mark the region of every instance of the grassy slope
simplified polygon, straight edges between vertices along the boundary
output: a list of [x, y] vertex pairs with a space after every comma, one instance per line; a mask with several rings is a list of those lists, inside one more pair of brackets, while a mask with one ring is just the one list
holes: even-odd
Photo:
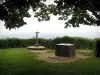
[[40, 61], [36, 59], [35, 58], [37, 54], [38, 53], [34, 53], [27, 50], [23, 48], [16, 48], [14, 49], [0, 49], [0, 75], [100, 75], [100, 60], [99, 58], [95, 58], [80, 60], [75, 62], [69, 63], [61, 63], [57, 64], [51, 63], [47, 63], [43, 61]]

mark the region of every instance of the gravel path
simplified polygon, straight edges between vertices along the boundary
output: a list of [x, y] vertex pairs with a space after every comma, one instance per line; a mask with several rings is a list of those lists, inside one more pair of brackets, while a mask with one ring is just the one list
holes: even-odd
[[65, 57], [55, 56], [55, 53], [41, 53], [40, 56], [39, 54], [37, 58], [40, 60], [47, 61], [47, 62], [60, 63], [67, 62], [71, 62], [82, 59], [91, 58], [90, 56], [83, 56], [79, 55], [74, 57]]

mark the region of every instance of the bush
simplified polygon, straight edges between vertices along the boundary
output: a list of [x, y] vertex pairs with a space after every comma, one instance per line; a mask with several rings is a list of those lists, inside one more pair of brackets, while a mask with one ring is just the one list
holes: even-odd
[[94, 40], [86, 38], [75, 37], [76, 41], [75, 45], [77, 49], [88, 49], [86, 48], [90, 49], [94, 49], [94, 45], [95, 46]]
[[[38, 40], [39, 44], [43, 45], [48, 48], [52, 49], [56, 49], [56, 44], [63, 43], [68, 43], [75, 44], [76, 48], [79, 49], [94, 49], [95, 45], [94, 40], [85, 38], [75, 37], [63, 36], [65, 37], [57, 37], [53, 39], [49, 39], [39, 38]], [[24, 39], [12, 38], [8, 39], [10, 38], [6, 39], [0, 39], [0, 48], [16, 48], [25, 47], [36, 44], [36, 38]]]
[[8, 48], [14, 48], [21, 47], [21, 43], [23, 43], [19, 40], [21, 39], [13, 38], [11, 39], [7, 39], [8, 44]]
[[0, 39], [0, 48], [8, 48], [8, 40], [6, 39]]
[[58, 37], [54, 38], [52, 41], [52, 46], [51, 44], [52, 48], [51, 46], [52, 49], [56, 49], [56, 44], [63, 43], [62, 40], [62, 38]]
[[100, 57], [100, 37], [99, 39], [95, 39], [96, 46], [95, 51], [95, 55], [96, 57]]

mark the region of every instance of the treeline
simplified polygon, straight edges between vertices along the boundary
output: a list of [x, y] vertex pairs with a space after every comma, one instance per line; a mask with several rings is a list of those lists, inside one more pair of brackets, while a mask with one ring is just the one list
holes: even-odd
[[[95, 49], [96, 47], [96, 41], [99, 40], [100, 40], [100, 39], [90, 39], [86, 38], [74, 37], [65, 36], [63, 37], [59, 37], [52, 39], [48, 39], [40, 38], [38, 39], [39, 43], [39, 44], [43, 45], [48, 48], [53, 49], [57, 48], [56, 47], [56, 44], [63, 43], [68, 43], [75, 44], [76, 48], [79, 49]], [[0, 48], [17, 48], [26, 47], [32, 45], [34, 45], [36, 43], [36, 39], [35, 38], [25, 39], [12, 38], [9, 38], [5, 39], [0, 39]]]

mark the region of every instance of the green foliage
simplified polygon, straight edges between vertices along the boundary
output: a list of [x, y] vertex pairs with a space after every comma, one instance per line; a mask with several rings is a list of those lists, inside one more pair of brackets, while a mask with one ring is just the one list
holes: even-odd
[[52, 48], [52, 49], [56, 49], [56, 44], [62, 43], [62, 39], [59, 37], [57, 37], [53, 39], [52, 42], [52, 46], [51, 44]]
[[75, 43], [76, 47], [76, 48], [83, 49], [88, 48], [89, 49], [93, 49], [95, 45], [94, 40], [86, 38], [75, 37], [76, 41], [76, 45]]
[[4, 21], [5, 23], [6, 28], [10, 28], [8, 29], [14, 28], [18, 28], [26, 24], [26, 21], [25, 23], [23, 18], [26, 17], [30, 17], [31, 16], [29, 12], [28, 12], [30, 8], [32, 8], [34, 12], [38, 7], [39, 6], [41, 5], [41, 1], [45, 1], [43, 0], [39, 1], [41, 0], [0, 0], [0, 14], [1, 12], [0, 16], [0, 20]]
[[76, 43], [76, 39], [72, 37], [67, 36], [63, 36], [65, 37], [62, 37], [62, 41], [66, 43], [71, 43], [75, 44]]
[[86, 48], [91, 49], [93, 49], [95, 44], [94, 45], [94, 41], [90, 39], [83, 38], [75, 37], [63, 36], [65, 37], [60, 38], [60, 37], [53, 39], [53, 48], [54, 50], [56, 48], [56, 44], [63, 43], [70, 43], [75, 44], [76, 48], [79, 49], [88, 49]]
[[[57, 37], [53, 39], [49, 39], [39, 38], [38, 41], [40, 45], [43, 45], [48, 48], [52, 49], [56, 49], [56, 44], [63, 43], [68, 43], [75, 44], [76, 48], [79, 49], [90, 49], [94, 50], [95, 44], [94, 40], [85, 38], [73, 37], [65, 36], [63, 37]], [[15, 38], [9, 39], [10, 38], [6, 39], [0, 39], [0, 48], [14, 48], [25, 47], [36, 44], [36, 39], [35, 38], [25, 39], [19, 39]]]
[[[26, 22], [24, 22], [23, 18], [25, 17], [29, 17], [31, 16], [29, 12], [27, 11], [31, 8], [32, 9], [34, 13], [34, 17], [37, 17], [38, 19], [38, 21], [46, 21], [50, 20], [50, 14], [57, 15], [59, 15], [59, 20], [66, 20], [65, 24], [67, 25], [65, 27], [71, 26], [76, 27], [80, 27], [78, 26], [83, 24], [86, 25], [95, 25], [99, 26], [100, 24], [100, 8], [99, 10], [100, 5], [100, 1], [98, 0], [99, 1], [91, 0], [54, 0], [54, 3], [49, 5], [48, 5], [45, 3], [44, 3], [46, 0], [0, 0], [0, 20], [4, 21], [5, 23], [6, 28], [10, 28], [8, 29], [14, 28], [18, 28], [26, 24]], [[71, 17], [72, 15], [71, 19], [68, 19], [70, 15]], [[50, 0], [47, 0], [48, 1]]]
[[0, 48], [8, 48], [8, 40], [6, 39], [0, 39]]
[[[100, 5], [100, 1], [90, 0], [54, 0], [54, 3], [49, 5], [43, 4], [43, 7], [40, 7], [39, 11], [36, 11], [35, 17], [39, 18], [39, 21], [46, 21], [46, 19], [49, 19], [50, 15], [51, 14], [55, 15], [59, 15], [58, 21], [59, 20], [63, 20], [67, 21], [64, 23], [66, 24], [65, 28], [73, 26], [71, 27], [78, 27], [83, 24], [84, 25], [91, 25], [100, 26], [100, 8], [99, 10]], [[71, 17], [69, 20], [70, 15]]]
[[21, 39], [13, 38], [12, 39], [8, 39], [7, 43], [8, 41], [8, 47], [10, 48], [14, 47], [13, 48], [21, 47], [21, 43], [23, 43], [19, 40]]
[[98, 39], [94, 39], [95, 41], [96, 46], [95, 49], [95, 55], [96, 57], [100, 57], [100, 38], [96, 38]]
[[53, 40], [51, 39], [47, 39], [45, 43], [44, 42], [45, 45], [44, 46], [48, 47], [46, 48], [51, 48], [52, 50], [53, 46]]

